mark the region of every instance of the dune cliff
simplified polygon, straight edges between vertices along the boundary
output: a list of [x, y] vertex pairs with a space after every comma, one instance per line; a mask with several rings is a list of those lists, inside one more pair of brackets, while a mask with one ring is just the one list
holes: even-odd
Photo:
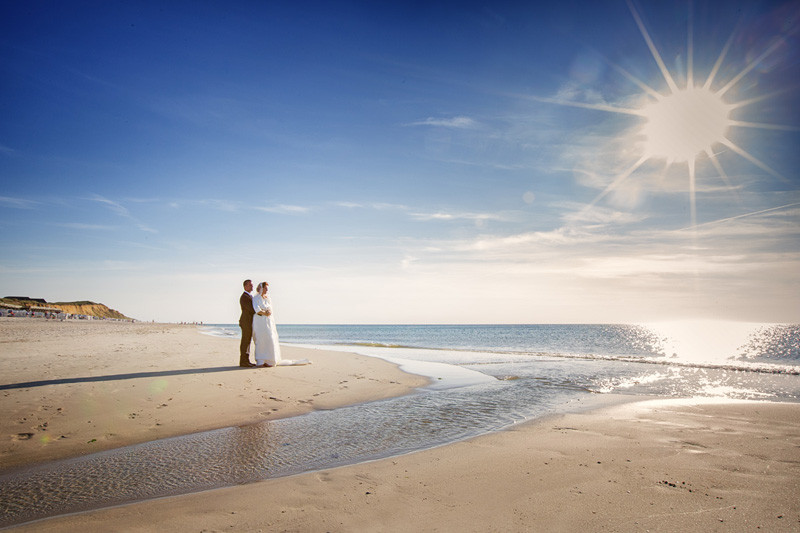
[[50, 304], [61, 309], [65, 313], [86, 315], [104, 318], [129, 319], [125, 315], [116, 310], [112, 309], [101, 303], [97, 303], [88, 301], [80, 301], [76, 302], [55, 302]]
[[[28, 310], [38, 308], [59, 309], [65, 313], [77, 315], [84, 315], [102, 318], [130, 319], [119, 311], [112, 309], [101, 303], [97, 303], [89, 301], [59, 302], [47, 302], [42, 299], [33, 299], [25, 297], [6, 297], [0, 299], [0, 306], [7, 307], [14, 309], [24, 309]], [[4, 306], [1, 304], [8, 304]]]

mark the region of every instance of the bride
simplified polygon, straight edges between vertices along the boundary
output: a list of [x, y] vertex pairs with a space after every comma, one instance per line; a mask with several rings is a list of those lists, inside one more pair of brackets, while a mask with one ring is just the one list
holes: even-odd
[[257, 366], [270, 367], [279, 365], [283, 366], [302, 365], [311, 363], [308, 359], [296, 360], [281, 359], [278, 335], [273, 316], [271, 301], [268, 295], [268, 282], [261, 282], [257, 287], [257, 293], [253, 298], [253, 306], [256, 313], [253, 317], [253, 336], [255, 343], [255, 358]]

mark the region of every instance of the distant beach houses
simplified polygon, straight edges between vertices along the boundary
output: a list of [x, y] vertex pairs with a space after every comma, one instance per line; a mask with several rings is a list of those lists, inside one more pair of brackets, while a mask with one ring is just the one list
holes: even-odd
[[[20, 296], [7, 296], [0, 299], [0, 317], [25, 317], [64, 320], [68, 319], [83, 320], [104, 320], [134, 322], [135, 320], [127, 317], [116, 311], [110, 309], [104, 305], [91, 302], [73, 302], [65, 304], [50, 304], [45, 299]], [[119, 316], [99, 316], [94, 314], [66, 312], [65, 308], [75, 308], [79, 309], [86, 308], [99, 311], [104, 315], [115, 314]]]

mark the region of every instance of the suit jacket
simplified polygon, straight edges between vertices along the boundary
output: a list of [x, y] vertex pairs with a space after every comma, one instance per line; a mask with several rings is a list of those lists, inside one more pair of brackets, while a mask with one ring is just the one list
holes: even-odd
[[252, 297], [248, 292], [243, 292], [240, 298], [241, 315], [239, 321], [240, 326], [247, 325], [252, 325], [253, 317], [255, 313], [252, 301]]

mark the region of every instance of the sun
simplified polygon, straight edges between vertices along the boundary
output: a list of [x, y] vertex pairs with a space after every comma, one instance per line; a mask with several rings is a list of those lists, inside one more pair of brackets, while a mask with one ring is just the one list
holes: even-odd
[[650, 158], [659, 158], [677, 162], [688, 161], [709, 150], [715, 145], [724, 141], [731, 123], [730, 116], [731, 106], [725, 104], [721, 98], [708, 89], [695, 87], [671, 94], [643, 108], [640, 112], [646, 121], [641, 130], [645, 138], [645, 154]]
[[637, 133], [642, 140], [640, 157], [618, 176], [591, 202], [585, 206], [584, 211], [591, 209], [601, 200], [628, 179], [646, 162], [652, 160], [664, 160], [667, 168], [673, 165], [682, 165], [687, 171], [692, 228], [696, 226], [696, 169], [698, 158], [703, 157], [711, 164], [722, 179], [730, 186], [730, 182], [718, 158], [720, 152], [732, 152], [780, 180], [789, 181], [757, 158], [731, 140], [729, 133], [732, 128], [753, 128], [792, 131], [798, 131], [792, 126], [747, 122], [734, 119], [732, 115], [736, 110], [763, 99], [766, 95], [736, 102], [725, 102], [726, 94], [781, 45], [781, 40], [776, 40], [756, 57], [750, 57], [747, 65], [728, 81], [717, 81], [717, 75], [734, 40], [733, 34], [721, 51], [713, 67], [702, 84], [695, 84], [696, 75], [693, 64], [693, 39], [690, 12], [686, 56], [685, 84], [681, 87], [664, 62], [633, 3], [628, 0], [628, 6], [667, 87], [657, 90], [612, 62], [612, 67], [640, 88], [647, 103], [636, 108], [535, 97], [539, 101], [561, 105], [636, 116], [642, 121]]

